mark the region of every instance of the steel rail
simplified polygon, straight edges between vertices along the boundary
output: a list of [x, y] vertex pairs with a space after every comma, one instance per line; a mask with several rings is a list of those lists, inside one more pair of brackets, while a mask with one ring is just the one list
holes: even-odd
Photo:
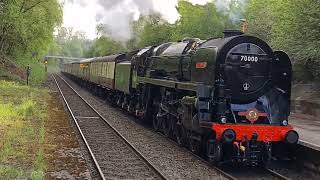
[[63, 80], [78, 96], [79, 97], [102, 119], [116, 134], [119, 137], [138, 155], [148, 166], [149, 167], [162, 179], [168, 179], [159, 169], [155, 167], [155, 165], [151, 162], [133, 145], [113, 126], [97, 111], [94, 107], [77, 92], [64, 78], [59, 75], [56, 75]]
[[59, 85], [59, 84], [53, 74], [52, 76], [53, 78], [59, 91], [62, 98], [63, 98], [64, 102], [67, 107], [69, 112], [72, 117], [73, 121], [74, 121], [81, 136], [89, 152], [92, 159], [93, 160], [96, 167], [98, 171], [101, 178], [101, 179], [105, 180], [106, 179], [96, 159], [86, 139], [76, 119], [73, 112], [72, 111]]
[[264, 169], [271, 174], [273, 176], [283, 180], [289, 180], [291, 179], [287, 177], [271, 169], [267, 168]]

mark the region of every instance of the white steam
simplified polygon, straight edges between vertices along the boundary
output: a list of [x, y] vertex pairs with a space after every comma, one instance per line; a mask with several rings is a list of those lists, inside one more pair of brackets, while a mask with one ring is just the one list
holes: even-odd
[[109, 1], [102, 0], [98, 0], [98, 3], [105, 9], [97, 14], [96, 18], [99, 23], [104, 24], [105, 28], [109, 35], [111, 35], [114, 39], [122, 41], [126, 41], [130, 39], [132, 35], [132, 30], [131, 25], [133, 21], [137, 20], [140, 16], [147, 15], [154, 13], [158, 13], [162, 15], [164, 19], [168, 20], [169, 22], [173, 23], [177, 20], [179, 16], [175, 8], [177, 4], [177, 0], [107, 0]]
[[115, 39], [121, 41], [126, 41], [130, 39], [132, 33], [131, 26], [131, 22], [139, 18], [140, 14], [145, 15], [149, 14], [153, 12], [153, 6], [152, 1], [134, 0], [107, 0], [109, 1], [102, 0], [98, 0], [98, 3], [103, 7], [103, 11], [97, 13], [96, 18], [97, 22], [104, 25], [106, 32], [110, 35]]
[[[103, 24], [105, 30], [110, 36], [116, 40], [124, 42], [128, 40], [132, 37], [132, 29], [131, 25], [133, 21], [137, 20], [140, 16], [155, 13], [159, 14], [170, 23], [173, 23], [180, 18], [176, 8], [178, 4], [178, 0], [90, 0], [88, 3], [88, 0], [63, 0], [68, 2], [85, 8], [91, 4], [96, 4], [92, 7], [97, 7], [94, 9], [95, 13], [95, 24]], [[204, 5], [209, 2], [214, 2], [218, 10], [222, 12], [230, 12], [230, 6], [231, 0], [187, 0], [194, 4]], [[229, 15], [230, 19], [234, 21], [240, 18], [240, 13], [236, 12], [231, 12]], [[247, 0], [234, 0], [240, 5], [238, 6], [243, 6]]]
[[227, 14], [232, 22], [239, 22], [242, 17], [242, 13], [243, 13], [245, 8], [248, 1], [249, 0], [233, 0], [234, 3], [232, 5], [236, 7], [233, 7], [232, 9], [231, 5], [232, 1], [232, 0], [215, 0], [214, 2], [218, 11], [222, 12], [227, 13]]

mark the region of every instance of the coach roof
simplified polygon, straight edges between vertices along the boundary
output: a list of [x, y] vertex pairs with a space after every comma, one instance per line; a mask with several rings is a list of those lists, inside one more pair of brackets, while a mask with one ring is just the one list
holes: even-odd
[[96, 57], [90, 60], [90, 62], [109, 62], [121, 60], [126, 58], [126, 54], [115, 54], [113, 55], [100, 57]]

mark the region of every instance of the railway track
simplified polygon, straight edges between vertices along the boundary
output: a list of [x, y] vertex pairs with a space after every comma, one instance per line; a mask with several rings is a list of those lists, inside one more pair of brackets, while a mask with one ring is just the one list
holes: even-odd
[[[89, 104], [86, 100], [82, 98], [78, 92], [65, 80], [61, 76], [57, 76], [60, 80], [60, 84], [64, 84], [69, 87], [73, 92], [68, 93], [68, 97], [71, 94], [76, 94], [80, 98], [84, 105], [78, 104], [77, 102], [77, 106], [86, 106], [90, 108], [94, 113], [86, 116], [80, 115], [74, 115], [74, 111], [69, 107], [71, 106], [67, 104], [69, 110], [74, 120], [78, 125], [78, 121], [82, 122], [81, 117], [85, 119], [93, 119], [97, 120], [102, 121], [109, 126], [116, 135], [130, 147], [131, 151], [135, 152], [137, 156], [141, 158], [145, 165], [149, 166], [149, 168], [153, 173], [153, 175], [149, 177], [145, 176], [141, 178], [147, 179], [145, 178], [158, 179], [168, 179], [156, 168], [135, 148], [131, 145], [128, 140], [121, 135], [112, 125], [108, 123], [102, 115]], [[239, 169], [235, 170], [234, 168], [225, 168], [215, 167], [211, 165], [206, 161], [197, 155], [193, 154], [196, 157], [220, 173], [228, 179], [279, 179], [286, 180], [290, 179], [270, 169], [258, 169], [260, 170], [255, 169], [255, 172], [247, 170], [245, 173]], [[99, 174], [103, 180], [106, 176], [110, 178], [109, 173], [105, 172], [104, 169], [100, 167], [99, 159], [96, 158], [95, 151], [90, 148], [90, 144], [86, 139], [84, 133], [81, 133], [89, 151], [93, 159], [98, 170], [100, 169]], [[66, 103], [68, 103], [65, 96], [59, 87], [58, 87], [60, 92], [62, 96]], [[84, 127], [92, 123], [91, 120], [89, 124], [83, 124]], [[55, 77], [53, 76], [58, 86], [59, 84]], [[107, 152], [104, 154], [98, 156], [107, 156]], [[77, 125], [80, 132], [81, 130], [81, 126]], [[122, 177], [115, 177], [118, 178], [123, 178], [127, 175], [123, 175]], [[69, 98], [70, 100], [75, 101], [74, 98]], [[123, 169], [121, 169], [121, 171], [130, 172]], [[106, 133], [103, 133], [102, 136], [106, 136]], [[137, 179], [139, 177], [133, 177], [133, 179]], [[122, 157], [117, 156], [118, 160]], [[127, 160], [123, 160], [124, 163]], [[119, 173], [120, 172], [118, 168]]]
[[266, 171], [273, 175], [273, 176], [283, 180], [290, 180], [290, 178], [283, 175], [271, 169], [267, 168], [263, 170], [265, 170]]
[[282, 180], [289, 180], [292, 179], [279, 173], [271, 169], [267, 168], [252, 167], [240, 166], [236, 166], [228, 167], [224, 166], [219, 168], [223, 169], [222, 170], [230, 174], [238, 179], [245, 180], [265, 180], [269, 179]]
[[168, 179], [160, 171], [135, 148], [110, 124], [85, 100], [61, 77], [57, 75], [52, 75], [53, 78], [66, 105], [70, 113], [87, 148], [101, 179]]

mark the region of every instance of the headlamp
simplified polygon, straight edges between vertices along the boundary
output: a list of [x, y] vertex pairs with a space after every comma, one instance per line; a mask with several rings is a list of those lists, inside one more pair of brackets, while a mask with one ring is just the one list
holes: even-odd
[[289, 130], [291, 131], [288, 131], [285, 137], [285, 141], [290, 144], [296, 144], [298, 142], [299, 136], [297, 132], [293, 130]]
[[234, 142], [236, 138], [236, 134], [234, 130], [230, 129], [226, 129], [228, 130], [225, 130], [222, 136], [223, 140], [225, 141], [223, 142], [230, 143]]

